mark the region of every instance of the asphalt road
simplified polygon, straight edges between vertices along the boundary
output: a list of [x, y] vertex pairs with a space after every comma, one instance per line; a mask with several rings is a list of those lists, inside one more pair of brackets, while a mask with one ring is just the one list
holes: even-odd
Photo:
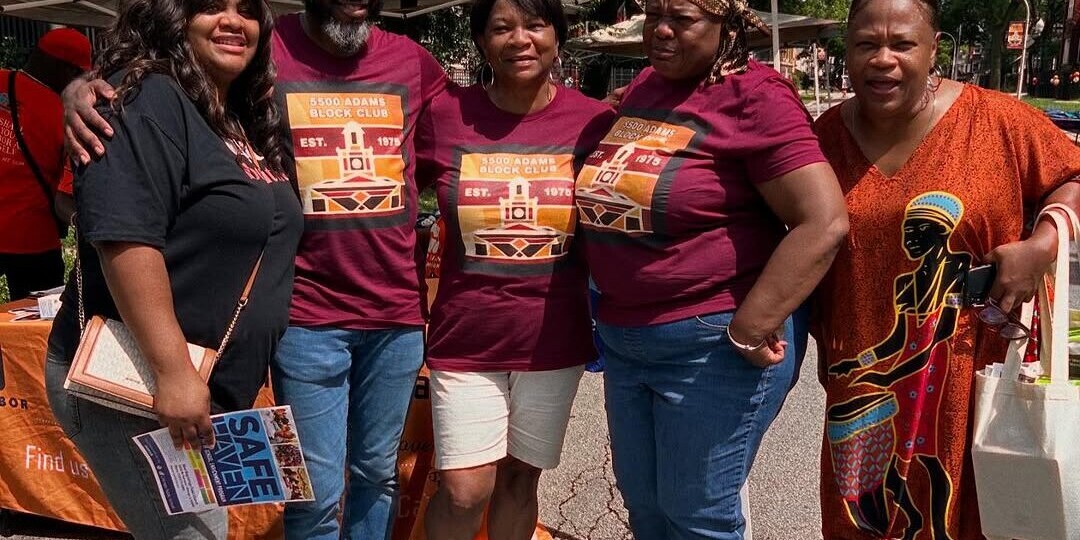
[[[790, 394], [780, 415], [767, 433], [750, 478], [750, 495], [753, 538], [757, 540], [811, 540], [820, 538], [820, 510], [818, 502], [819, 456], [823, 425], [824, 393], [817, 381], [816, 347], [811, 343], [798, 383]], [[626, 522], [626, 513], [614, 484], [602, 397], [603, 381], [600, 375], [586, 373], [577, 397], [560, 467], [544, 475], [540, 481], [541, 521], [551, 529], [556, 538], [566, 540], [615, 540], [631, 538]]]

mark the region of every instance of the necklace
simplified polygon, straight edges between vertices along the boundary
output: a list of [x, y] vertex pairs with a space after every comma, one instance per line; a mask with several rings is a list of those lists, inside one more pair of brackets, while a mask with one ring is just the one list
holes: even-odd
[[[491, 102], [499, 109], [510, 112], [504, 107], [500, 104], [495, 92], [495, 86], [493, 83], [491, 86], [484, 88]], [[546, 96], [546, 100], [541, 109], [551, 104], [554, 98], [555, 89], [553, 83], [547, 82], [546, 87], [547, 91]], [[531, 114], [539, 111], [529, 111], [524, 114]]]
[[[936, 114], [937, 97], [936, 92], [928, 89], [927, 92], [929, 96], [930, 114], [926, 122], [926, 125], [918, 142], [921, 143], [927, 136], [932, 129], [934, 118]], [[860, 139], [858, 126], [859, 108], [859, 103], [856, 97], [851, 110], [850, 121], [853, 139], [858, 143]], [[925, 104], [922, 109], [925, 110]]]

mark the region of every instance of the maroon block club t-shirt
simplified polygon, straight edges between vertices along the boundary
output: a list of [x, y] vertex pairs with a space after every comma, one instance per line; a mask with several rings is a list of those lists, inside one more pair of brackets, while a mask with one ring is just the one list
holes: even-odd
[[754, 186], [810, 164], [825, 161], [811, 127], [810, 118], [792, 86], [774, 70], [752, 61], [747, 71], [713, 85], [669, 82], [648, 67], [627, 87], [616, 122], [596, 150], [589, 157], [577, 180], [576, 195], [588, 264], [601, 295], [598, 318], [607, 324], [629, 326], [657, 324], [709, 313], [733, 310], [751, 288], [787, 229], [771, 211]]
[[436, 99], [421, 122], [417, 138], [420, 183], [434, 182], [445, 226], [440, 282], [431, 312], [427, 363], [432, 369], [452, 371], [530, 371], [559, 369], [586, 363], [595, 358], [587, 299], [587, 272], [573, 242], [577, 217], [573, 201], [575, 176], [583, 159], [593, 150], [615, 117], [612, 109], [573, 90], [560, 87], [544, 110], [524, 116], [508, 113], [494, 106], [481, 86], [453, 87]]
[[303, 31], [298, 14], [279, 17], [272, 48], [278, 74], [275, 89], [290, 131], [288, 148], [295, 159], [293, 176], [299, 187], [305, 215], [305, 231], [296, 260], [296, 277], [291, 312], [291, 325], [371, 329], [422, 325], [418, 274], [413, 254], [418, 203], [414, 172], [413, 132], [421, 109], [446, 86], [446, 75], [430, 54], [410, 39], [373, 28], [361, 54], [348, 58], [334, 58], [320, 49]]

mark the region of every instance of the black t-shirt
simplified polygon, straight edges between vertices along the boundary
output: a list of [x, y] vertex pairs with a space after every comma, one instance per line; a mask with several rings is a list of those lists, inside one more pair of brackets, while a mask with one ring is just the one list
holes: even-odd
[[[94, 242], [130, 242], [149, 245], [162, 250], [168, 272], [177, 319], [188, 342], [215, 348], [220, 344], [246, 282], [265, 245], [265, 253], [246, 308], [242, 311], [233, 335], [211, 377], [209, 385], [215, 411], [250, 408], [266, 378], [268, 363], [286, 326], [294, 272], [294, 258], [303, 227], [302, 212], [297, 195], [287, 177], [264, 170], [257, 156], [242, 145], [227, 143], [213, 132], [190, 100], [170, 77], [150, 74], [119, 114], [107, 114], [116, 134], [105, 145], [105, 157], [77, 172], [74, 185], [87, 317], [98, 314], [111, 318], [120, 318], [105, 282]], [[49, 344], [70, 361], [79, 342], [75, 279], [70, 281]]]

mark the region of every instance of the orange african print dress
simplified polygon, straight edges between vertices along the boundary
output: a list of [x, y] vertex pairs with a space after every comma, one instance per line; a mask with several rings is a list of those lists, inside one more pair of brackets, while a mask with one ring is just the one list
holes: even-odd
[[969, 449], [974, 373], [988, 363], [1003, 360], [1006, 341], [962, 304], [965, 273], [997, 246], [1019, 240], [1043, 197], [1080, 172], [1080, 150], [1040, 113], [1004, 95], [969, 86], [893, 178], [885, 176], [865, 158], [842, 121], [839, 106], [827, 112], [816, 125], [822, 145], [839, 178], [850, 213], [850, 234], [816, 296], [814, 332], [821, 352], [821, 380], [827, 396], [820, 485], [825, 539], [981, 539]]

